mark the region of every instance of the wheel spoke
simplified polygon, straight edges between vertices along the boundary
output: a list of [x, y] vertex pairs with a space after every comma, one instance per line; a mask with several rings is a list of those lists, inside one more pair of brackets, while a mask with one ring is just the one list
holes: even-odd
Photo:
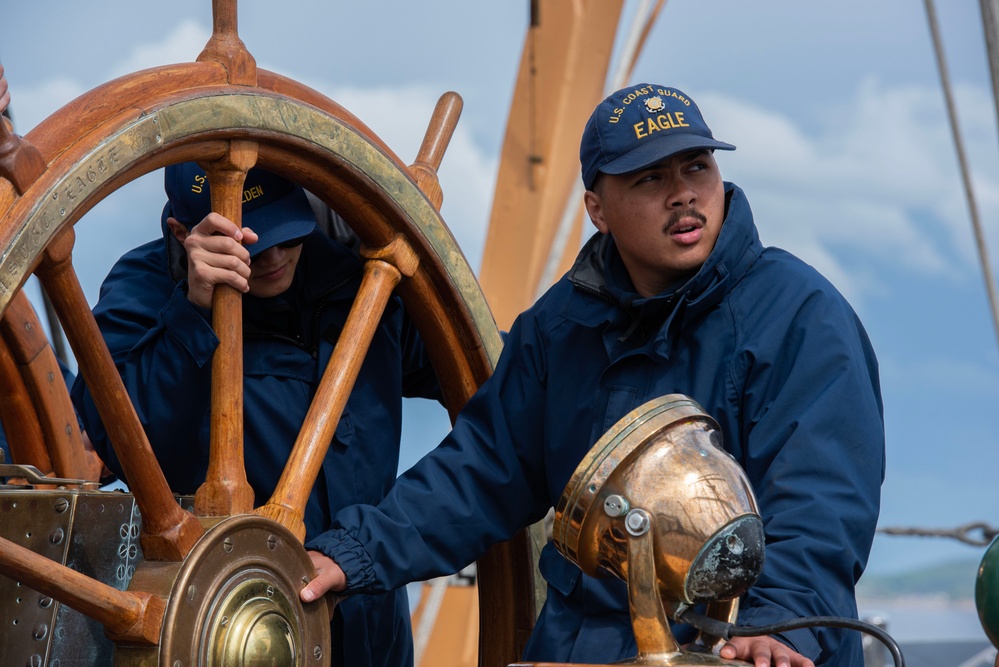
[[53, 476], [54, 470], [45, 443], [33, 402], [9, 347], [3, 338], [0, 338], [0, 416], [10, 448], [12, 461], [5, 461], [34, 466], [46, 476]]
[[161, 626], [166, 608], [165, 599], [145, 593], [123, 592], [3, 538], [0, 538], [0, 568], [7, 576], [27, 584], [36, 590], [65, 604], [105, 625], [109, 636], [116, 641], [146, 645], [158, 645]]
[[436, 106], [416, 160], [409, 168], [417, 184], [431, 202], [435, 209], [439, 210], [443, 200], [443, 194], [439, 182], [437, 171], [457, 124], [464, 103], [457, 93], [449, 92], [441, 96]]
[[[250, 512], [253, 508], [254, 494], [246, 478], [243, 448], [243, 359], [241, 294], [229, 285], [217, 285], [214, 290], [212, 304], [212, 322], [219, 343], [212, 357], [212, 379], [210, 456], [206, 481], [195, 494], [195, 512], [200, 516], [225, 516]], [[256, 143], [234, 140], [226, 157], [206, 165], [213, 209], [242, 228], [242, 193], [246, 174], [256, 161], [257, 155]]]
[[366, 259], [362, 283], [312, 402], [285, 468], [274, 492], [267, 504], [257, 510], [257, 514], [274, 520], [286, 527], [302, 541], [305, 535], [304, 509], [330, 443], [375, 332], [392, 292], [403, 276], [412, 276], [420, 262], [418, 258], [401, 236], [387, 246], [374, 251], [362, 251]]
[[159, 465], [98, 327], [92, 315], [71, 262], [71, 256], [75, 235], [72, 227], [67, 227], [48, 245], [36, 273], [50, 296], [60, 320], [66, 331], [81, 371], [88, 385], [143, 517], [142, 547], [146, 557], [152, 560], [178, 561], [183, 559], [204, 531], [193, 515], [181, 509], [175, 500]]
[[98, 481], [99, 467], [96, 478], [88, 469], [85, 451], [72, 404], [56, 358], [37, 315], [24, 293], [19, 291], [5, 313], [0, 330], [9, 347], [28, 392], [33, 397], [37, 418], [52, 467], [57, 477]]
[[46, 163], [35, 146], [26, 140], [14, 134], [3, 119], [0, 119], [0, 177], [10, 181], [19, 195], [23, 195], [30, 185], [35, 182], [46, 169]]

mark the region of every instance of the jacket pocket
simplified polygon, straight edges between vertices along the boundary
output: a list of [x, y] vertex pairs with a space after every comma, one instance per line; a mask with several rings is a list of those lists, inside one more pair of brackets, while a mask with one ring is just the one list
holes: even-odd
[[569, 596], [578, 586], [582, 574], [579, 568], [564, 558], [557, 550], [553, 542], [549, 542], [543, 549], [539, 559], [539, 569], [543, 577], [549, 585], [565, 597]]

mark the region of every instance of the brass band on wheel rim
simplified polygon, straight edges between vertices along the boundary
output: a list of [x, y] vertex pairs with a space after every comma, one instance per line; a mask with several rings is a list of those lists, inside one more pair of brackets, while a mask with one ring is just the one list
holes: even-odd
[[[192, 98], [178, 101], [128, 122], [91, 150], [80, 156], [67, 155], [73, 164], [52, 166], [7, 216], [20, 222], [0, 260], [0, 316], [15, 291], [23, 284], [37, 255], [67, 221], [74, 221], [125, 180], [177, 160], [170, 160], [170, 147], [233, 137], [233, 128], [259, 134], [253, 138], [261, 142], [259, 165], [283, 174], [308, 186], [331, 184], [307, 181], [301, 172], [289, 173], [280, 144], [302, 143], [302, 159], [310, 157], [337, 169], [337, 189], [356, 198], [359, 192], [346, 192], [344, 184], [351, 180], [379, 196], [368, 204], [368, 222], [381, 223], [378, 235], [386, 242], [392, 240], [386, 217], [407, 218], [421, 238], [415, 240], [443, 262], [442, 273], [454, 283], [456, 293], [465, 299], [464, 308], [479, 332], [496, 332], [495, 325], [473, 273], [439, 216], [417, 187], [400, 172], [400, 166], [352, 127], [315, 108], [287, 98], [255, 93], [236, 94], [207, 90]], [[497, 336], [484, 336], [485, 351], [494, 365], [501, 345]], [[355, 230], [371, 246], [383, 245], [363, 227]], [[318, 187], [313, 190], [322, 196], [326, 188]], [[35, 203], [28, 211], [20, 208], [28, 203]]]

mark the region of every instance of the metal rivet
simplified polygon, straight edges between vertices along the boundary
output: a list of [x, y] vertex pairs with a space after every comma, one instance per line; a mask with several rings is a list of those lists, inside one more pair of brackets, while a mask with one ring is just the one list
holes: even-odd
[[54, 373], [48, 371], [47, 378], [50, 383], [54, 381], [54, 377], [55, 379]]
[[627, 513], [629, 509], [629, 503], [625, 498], [617, 494], [612, 494], [605, 499], [604, 504], [604, 510], [607, 515], [613, 517], [621, 516]]
[[636, 537], [643, 535], [649, 530], [651, 523], [650, 517], [646, 511], [637, 508], [628, 512], [625, 520], [626, 528], [629, 534]]

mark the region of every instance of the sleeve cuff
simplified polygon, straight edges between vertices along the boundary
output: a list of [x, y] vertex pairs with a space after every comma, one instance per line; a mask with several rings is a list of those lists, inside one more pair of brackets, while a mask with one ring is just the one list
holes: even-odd
[[346, 578], [346, 593], [361, 593], [382, 592], [377, 590], [373, 565], [369, 556], [361, 544], [344, 529], [335, 529], [326, 532], [307, 542], [305, 546], [307, 550], [319, 551], [334, 560], [343, 571]]

